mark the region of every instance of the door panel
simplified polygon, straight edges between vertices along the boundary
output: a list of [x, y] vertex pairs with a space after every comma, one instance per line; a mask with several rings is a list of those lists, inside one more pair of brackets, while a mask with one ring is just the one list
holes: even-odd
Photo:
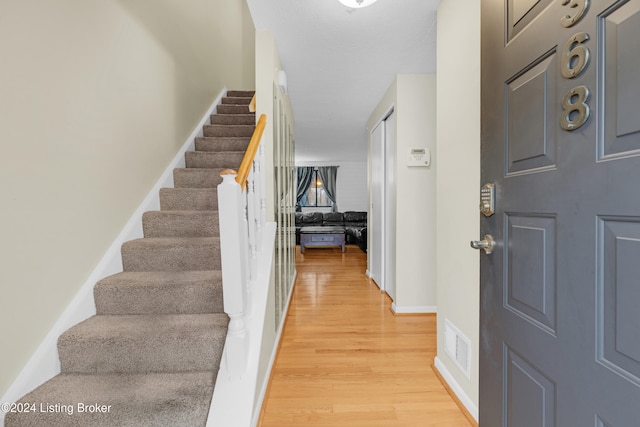
[[516, 36], [534, 20], [540, 12], [546, 8], [552, 0], [507, 0], [506, 4], [507, 12], [507, 16], [508, 40], [512, 39]]
[[599, 24], [602, 35], [599, 55], [603, 71], [602, 76], [603, 89], [602, 105], [600, 112], [603, 117], [603, 131], [599, 140], [601, 158], [606, 159], [640, 154], [640, 110], [637, 105], [640, 94], [640, 88], [636, 83], [640, 66], [640, 47], [637, 30], [640, 26], [640, 3], [632, 2], [618, 8], [612, 8], [599, 19]]
[[505, 348], [505, 394], [506, 398], [504, 418], [509, 426], [536, 427], [540, 426], [551, 427], [555, 426], [555, 386], [552, 381], [509, 348]]
[[556, 114], [555, 101], [556, 89], [555, 72], [557, 64], [555, 51], [550, 51], [529, 65], [506, 84], [506, 95], [507, 103], [506, 107], [508, 132], [506, 142], [507, 174], [528, 172], [545, 168], [555, 167], [556, 151], [555, 135], [552, 128], [547, 128], [546, 123], [553, 120]]
[[552, 216], [535, 216], [507, 215], [507, 227], [505, 239], [509, 244], [506, 254], [506, 296], [505, 307], [529, 322], [554, 336], [556, 335], [556, 298], [557, 292], [556, 269], [556, 219]]
[[640, 216], [640, 110], [637, 106], [640, 95], [640, 0], [590, 0], [483, 0], [482, 7], [482, 183], [496, 184], [496, 213], [481, 219], [481, 235], [491, 234], [498, 244], [490, 255], [481, 254], [480, 385], [480, 426], [596, 426], [623, 427], [637, 425], [640, 414]]
[[600, 234], [598, 263], [603, 274], [598, 284], [600, 313], [599, 359], [602, 363], [633, 383], [640, 384], [640, 344], [637, 327], [640, 323], [640, 311], [638, 307], [640, 296], [636, 264], [640, 261], [640, 218], [614, 218], [601, 217], [599, 225]]

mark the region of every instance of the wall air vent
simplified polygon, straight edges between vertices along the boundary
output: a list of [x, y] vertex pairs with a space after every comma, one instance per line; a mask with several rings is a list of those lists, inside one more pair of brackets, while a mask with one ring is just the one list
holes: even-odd
[[453, 359], [460, 370], [464, 373], [467, 378], [470, 378], [470, 373], [471, 349], [470, 340], [465, 336], [449, 321], [445, 319], [444, 330], [444, 336], [445, 352]]

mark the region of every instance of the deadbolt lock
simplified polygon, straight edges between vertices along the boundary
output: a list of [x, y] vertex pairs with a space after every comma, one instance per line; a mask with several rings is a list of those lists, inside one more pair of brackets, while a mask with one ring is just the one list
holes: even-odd
[[480, 206], [480, 211], [484, 216], [488, 217], [492, 216], [495, 212], [495, 185], [491, 183], [487, 183], [481, 187]]

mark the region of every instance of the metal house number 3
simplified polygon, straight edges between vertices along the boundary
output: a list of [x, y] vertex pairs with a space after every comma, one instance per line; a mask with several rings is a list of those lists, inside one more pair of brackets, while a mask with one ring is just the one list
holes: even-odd
[[[590, 115], [590, 108], [588, 103], [590, 93], [588, 87], [581, 85], [569, 90], [564, 96], [562, 102], [562, 114], [560, 120], [560, 125], [562, 129], [569, 131], [576, 130], [586, 123]], [[563, 48], [561, 56], [561, 73], [564, 78], [569, 79], [577, 78], [587, 67], [589, 60], [589, 48], [583, 44], [589, 40], [589, 35], [584, 32], [578, 32], [567, 41]], [[589, 6], [589, 0], [561, 0], [563, 5], [575, 10], [574, 15], [566, 15], [561, 18], [561, 23], [563, 27], [568, 28], [573, 26], [583, 18]]]

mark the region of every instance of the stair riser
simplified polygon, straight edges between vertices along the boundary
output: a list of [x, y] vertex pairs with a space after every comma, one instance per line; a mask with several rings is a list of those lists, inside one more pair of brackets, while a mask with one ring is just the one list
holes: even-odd
[[143, 214], [143, 229], [144, 237], [152, 238], [155, 237], [215, 237], [219, 236], [219, 221], [217, 212], [208, 212], [204, 211], [192, 212], [176, 212], [152, 211]]
[[238, 169], [241, 163], [244, 153], [240, 152], [230, 153], [232, 152], [222, 153], [200, 152], [185, 152], [185, 160], [187, 168], [223, 168]]
[[217, 188], [203, 189], [171, 188], [164, 188], [160, 190], [160, 202], [161, 210], [217, 210], [218, 206]]
[[210, 270], [217, 270], [221, 269], [219, 239], [209, 237], [205, 242], [178, 244], [159, 245], [145, 239], [125, 243], [122, 248], [123, 271], [182, 271], [195, 270], [199, 271]]
[[61, 365], [61, 372], [68, 373], [163, 372], [174, 372], [216, 370], [220, 359], [225, 340], [226, 330], [210, 329], [189, 333], [182, 331], [173, 335], [139, 337], [135, 339], [123, 338], [116, 336], [105, 339], [93, 339], [85, 337], [71, 337], [61, 336], [58, 343], [58, 348]]
[[226, 95], [228, 97], [242, 97], [251, 99], [254, 95], [256, 91], [245, 91], [233, 90], [229, 90]]
[[128, 287], [124, 288], [104, 287], [97, 286], [94, 290], [94, 295], [97, 313], [102, 315], [149, 314], [193, 314], [220, 313], [224, 311], [221, 284], [169, 284], [136, 288]]
[[251, 125], [204, 125], [203, 132], [205, 137], [251, 137], [254, 131], [255, 126]]
[[216, 112], [219, 114], [248, 114], [250, 113], [248, 105], [218, 105], [217, 108]]
[[226, 104], [245, 105], [249, 105], [251, 101], [252, 97], [240, 97], [228, 96], [222, 98], [221, 102], [223, 105]]
[[250, 137], [232, 137], [228, 138], [222, 137], [211, 137], [207, 138], [195, 138], [195, 145], [196, 151], [213, 152], [220, 152], [229, 151], [242, 152], [246, 151], [250, 141]]
[[255, 118], [255, 114], [215, 114], [210, 116], [210, 121], [212, 125], [250, 125], [255, 126], [256, 122]]
[[174, 169], [173, 175], [174, 179], [174, 188], [195, 188], [199, 189], [210, 188], [215, 188], [222, 182], [222, 178], [220, 174], [223, 169], [222, 168], [208, 169], [186, 168], [182, 168], [178, 169]]

